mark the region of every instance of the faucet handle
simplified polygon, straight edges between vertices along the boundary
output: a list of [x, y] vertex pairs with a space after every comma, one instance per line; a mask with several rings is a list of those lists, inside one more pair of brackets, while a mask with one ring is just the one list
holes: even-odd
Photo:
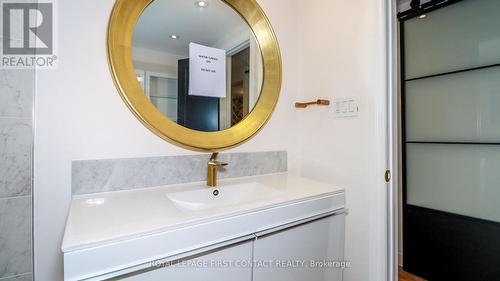
[[208, 164], [212, 166], [221, 167], [226, 166], [229, 164], [224, 162], [219, 161], [215, 161], [215, 160], [213, 161], [209, 161], [209, 163]]
[[217, 152], [213, 152], [210, 158], [210, 162], [214, 162], [216, 159], [219, 153]]
[[219, 167], [220, 167], [228, 165], [229, 164], [224, 162], [218, 161], [216, 159], [219, 153], [217, 152], [213, 152], [215, 153], [212, 153], [211, 157], [208, 163], [208, 165]]

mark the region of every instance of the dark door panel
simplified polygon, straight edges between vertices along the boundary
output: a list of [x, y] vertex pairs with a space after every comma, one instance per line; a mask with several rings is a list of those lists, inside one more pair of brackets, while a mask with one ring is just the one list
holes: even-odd
[[178, 124], [194, 130], [211, 132], [219, 130], [219, 98], [198, 96], [193, 96], [188, 94], [189, 86], [189, 59], [178, 60]]
[[473, 281], [498, 281], [500, 274], [500, 224], [488, 221], [415, 206], [407, 205], [405, 215], [405, 227], [404, 243], [405, 252], [404, 267], [406, 271], [431, 281]]

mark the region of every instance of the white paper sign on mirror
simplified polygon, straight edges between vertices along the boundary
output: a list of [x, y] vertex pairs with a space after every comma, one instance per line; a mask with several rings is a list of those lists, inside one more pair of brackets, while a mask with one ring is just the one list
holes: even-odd
[[194, 43], [189, 43], [189, 95], [222, 98], [226, 98], [227, 87], [226, 76], [226, 51], [223, 49], [214, 48]]

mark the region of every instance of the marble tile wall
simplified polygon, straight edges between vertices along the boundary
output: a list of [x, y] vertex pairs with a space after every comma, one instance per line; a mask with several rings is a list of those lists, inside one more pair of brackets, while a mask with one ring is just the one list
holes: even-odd
[[[72, 191], [74, 195], [111, 191], [126, 190], [172, 184], [202, 181], [206, 180], [207, 166], [210, 154], [201, 155], [156, 157], [123, 159], [97, 160], [73, 161], [72, 166]], [[217, 159], [230, 164], [219, 171], [219, 178], [229, 178], [287, 172], [287, 153], [283, 151], [272, 151], [270, 152], [235, 153], [221, 153]]]
[[0, 276], [5, 277], [21, 275], [32, 272], [31, 233], [31, 196], [23, 196], [21, 197], [13, 197], [0, 199]]
[[32, 175], [32, 149], [33, 141], [32, 128], [33, 102], [35, 79], [35, 69], [17, 70], [0, 69], [0, 281], [23, 281], [32, 280]]
[[27, 273], [25, 274], [17, 275], [4, 278], [0, 278], [0, 281], [32, 281], [33, 279], [33, 274], [31, 273]]

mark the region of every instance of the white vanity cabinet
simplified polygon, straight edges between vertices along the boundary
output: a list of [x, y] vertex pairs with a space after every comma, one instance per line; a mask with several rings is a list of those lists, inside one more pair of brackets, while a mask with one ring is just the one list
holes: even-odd
[[172, 260], [162, 266], [150, 268], [113, 279], [114, 280], [139, 281], [146, 281], [183, 280], [196, 281], [215, 280], [220, 281], [270, 281], [342, 281], [342, 268], [339, 263], [343, 261], [344, 229], [344, 214], [336, 214], [291, 226], [275, 228], [255, 234], [252, 240], [228, 245], [188, 256], [177, 260]]
[[275, 281], [342, 281], [342, 269], [336, 265], [343, 261], [345, 206], [345, 194], [343, 189], [291, 174], [276, 174], [240, 179], [221, 180], [218, 186], [218, 198], [202, 183], [196, 183], [161, 187], [132, 191], [84, 195], [73, 198], [62, 247], [64, 255], [65, 281], [88, 280], [108, 280], [149, 281], [177, 280], [196, 281], [200, 280]]
[[[263, 233], [261, 237], [258, 237], [254, 243], [254, 254], [255, 266], [253, 276], [253, 281], [342, 281], [342, 269], [339, 263], [343, 261], [344, 243], [344, 228], [345, 214], [339, 214], [320, 219], [280, 231], [267, 234]], [[273, 266], [265, 266], [268, 261], [272, 262]]]

